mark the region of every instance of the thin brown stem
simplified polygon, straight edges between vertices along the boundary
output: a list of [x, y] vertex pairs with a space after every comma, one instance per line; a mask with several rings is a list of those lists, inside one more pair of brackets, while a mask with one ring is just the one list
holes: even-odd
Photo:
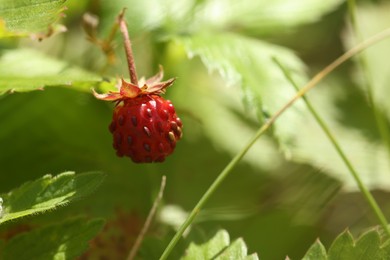
[[131, 83], [138, 85], [138, 82], [136, 70], [131, 44], [126, 23], [124, 19], [124, 13], [126, 9], [123, 9], [121, 13], [119, 14], [118, 18], [118, 22], [123, 38], [126, 55], [128, 66]]
[[166, 176], [162, 176], [162, 178], [159, 192], [156, 198], [147, 218], [144, 225], [133, 246], [127, 258], [127, 260], [133, 260], [135, 257], [138, 250], [139, 249], [142, 242], [146, 233], [150, 226], [153, 218], [156, 212], [158, 206], [162, 198], [166, 183]]

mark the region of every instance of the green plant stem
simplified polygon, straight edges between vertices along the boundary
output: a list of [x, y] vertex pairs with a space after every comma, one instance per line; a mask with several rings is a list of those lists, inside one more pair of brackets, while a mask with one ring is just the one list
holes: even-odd
[[180, 239], [184, 232], [193, 221], [197, 215], [211, 196], [217, 189], [221, 185], [223, 181], [240, 161], [259, 137], [263, 135], [280, 116], [284, 112], [291, 106], [301, 97], [320, 82], [325, 77], [336, 68], [343, 63], [358, 53], [370, 46], [390, 36], [390, 28], [377, 34], [365, 41], [359, 44], [341, 56], [316, 75], [301, 89], [297, 92], [295, 96], [291, 99], [279, 110], [257, 131], [255, 135], [237, 155], [230, 162], [218, 176], [217, 178], [203, 195], [179, 229], [166, 248], [160, 258], [160, 260], [166, 259]]
[[[390, 230], [388, 226], [388, 222], [386, 218], [373, 196], [370, 192], [366, 187], [360, 178], [358, 173], [343, 151], [341, 147], [332, 133], [330, 129], [316, 111], [306, 96], [301, 96], [309, 110], [312, 114], [322, 129], [329, 139], [339, 155], [345, 164], [357, 184], [359, 189], [367, 201], [369, 205], [372, 209], [386, 233], [390, 238]], [[299, 92], [299, 87], [292, 77], [288, 70], [285, 68], [277, 58], [274, 58], [275, 63], [278, 65], [283, 72], [285, 76], [295, 89]]]
[[147, 231], [149, 228], [151, 224], [161, 200], [162, 199], [166, 183], [166, 176], [162, 176], [162, 178], [159, 191], [157, 196], [150, 211], [142, 229], [135, 242], [127, 258], [127, 260], [133, 260], [135, 257], [139, 249]]
[[233, 169], [240, 161], [251, 147], [257, 140], [261, 135], [265, 133], [270, 126], [270, 124], [264, 124], [258, 131], [255, 135], [249, 142], [230, 162], [218, 176], [217, 178], [208, 189], [193, 209], [188, 217], [179, 229], [163, 253], [160, 259], [166, 259], [182, 235], [195, 218], [200, 211], [211, 196], [221, 184], [223, 181]]
[[[385, 145], [386, 145], [389, 157], [390, 157], [390, 132], [387, 125], [387, 120], [383, 113], [379, 110], [375, 102], [374, 93], [374, 86], [370, 71], [369, 72], [369, 67], [367, 63], [367, 59], [364, 54], [360, 54], [357, 58], [361, 69], [363, 73], [366, 84], [366, 88], [368, 101], [370, 105], [381, 137]], [[356, 0], [348, 0], [348, 10], [352, 29], [358, 41], [362, 41], [364, 38], [357, 24], [356, 15]]]

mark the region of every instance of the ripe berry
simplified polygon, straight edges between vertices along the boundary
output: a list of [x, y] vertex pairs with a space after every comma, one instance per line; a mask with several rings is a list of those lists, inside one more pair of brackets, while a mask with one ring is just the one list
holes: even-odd
[[99, 94], [93, 91], [96, 98], [109, 101], [116, 101], [116, 105], [111, 123], [109, 129], [113, 136], [113, 145], [117, 152], [118, 157], [127, 156], [137, 163], [150, 162], [160, 162], [164, 161], [166, 156], [170, 155], [174, 150], [176, 143], [182, 136], [182, 125], [181, 121], [177, 116], [174, 108], [171, 102], [159, 96], [164, 93], [166, 88], [173, 84], [175, 78], [161, 82], [163, 75], [162, 67], [160, 67], [160, 72], [146, 81], [143, 77], [138, 82], [127, 26], [124, 20], [124, 9], [119, 15], [117, 21], [123, 36], [125, 49], [131, 82], [127, 82], [122, 79], [117, 92], [110, 92], [106, 94]]
[[161, 162], [175, 150], [176, 143], [182, 136], [182, 122], [177, 116], [174, 107], [170, 101], [163, 98], [159, 95], [164, 93], [166, 88], [172, 84], [174, 79], [162, 82], [160, 81], [164, 75], [161, 67], [160, 72], [153, 77], [147, 80], [141, 79], [137, 85], [127, 82], [122, 79], [121, 85], [118, 92], [110, 92], [106, 94], [93, 93], [99, 99], [113, 101], [117, 102], [109, 129], [113, 136], [113, 146], [116, 150], [118, 156], [129, 156], [135, 163], [152, 162]]
[[173, 106], [171, 102], [157, 95], [147, 95], [131, 99], [125, 100], [122, 105], [116, 106], [114, 113], [112, 122], [109, 128], [114, 137], [114, 141], [113, 145], [116, 150], [119, 157], [125, 155], [132, 158], [134, 162], [160, 162], [164, 161], [165, 157], [172, 153], [176, 145], [176, 141], [180, 139], [182, 135], [182, 125], [181, 121], [177, 116]]

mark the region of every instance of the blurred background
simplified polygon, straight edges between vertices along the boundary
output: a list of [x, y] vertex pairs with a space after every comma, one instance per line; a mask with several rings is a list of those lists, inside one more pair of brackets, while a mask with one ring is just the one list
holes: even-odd
[[[95, 0], [69, 0], [64, 4], [67, 8], [59, 22], [67, 27], [67, 31], [40, 41], [11, 38], [0, 41], [0, 72], [7, 73], [7, 53], [29, 50], [84, 70], [100, 80], [67, 86], [53, 84], [42, 91], [7, 93], [0, 97], [0, 194], [47, 174], [57, 174], [69, 170], [79, 172], [98, 170], [107, 173], [106, 181], [92, 196], [46, 215], [27, 219], [21, 224], [30, 227], [67, 216], [81, 215], [107, 218], [107, 225], [82, 259], [95, 259], [103, 255], [117, 260], [124, 258], [139, 232], [157, 193], [162, 175], [167, 175], [167, 185], [157, 218], [148, 233], [139, 253], [140, 259], [157, 259], [186, 216], [220, 172], [243, 147], [267, 118], [274, 113], [294, 95], [295, 91], [271, 58], [278, 58], [302, 87], [310, 78], [356, 43], [390, 26], [390, 3], [384, 0], [357, 0], [356, 17], [357, 33], [352, 30], [346, 2], [341, 0], [318, 1], [308, 0], [241, 1], [225, 0], [142, 1], [130, 0], [99, 1]], [[175, 249], [172, 259], [180, 257], [190, 241], [203, 242], [221, 228], [228, 230], [232, 240], [242, 236], [251, 253], [257, 252], [261, 259], [299, 259], [318, 237], [327, 247], [339, 233], [348, 228], [356, 235], [377, 224], [345, 166], [303, 103], [299, 102], [283, 115], [266, 135], [262, 136], [210, 200], [191, 227], [190, 231]], [[364, 52], [366, 66], [362, 69], [356, 60], [349, 61], [307, 95], [318, 112], [326, 121], [364, 181], [373, 191], [385, 213], [390, 214], [389, 195], [390, 182], [389, 147], [378, 128], [372, 108], [375, 103], [387, 131], [390, 108], [388, 98], [390, 41], [386, 40]], [[83, 15], [88, 12], [96, 23], [96, 39], [107, 39], [117, 16], [123, 7], [127, 8], [126, 17], [134, 50], [138, 74], [148, 77], [157, 73], [159, 63], [164, 66], [166, 78], [178, 77], [175, 83], [164, 96], [173, 102], [184, 126], [184, 135], [173, 154], [162, 164], [133, 164], [130, 159], [116, 157], [109, 128], [114, 104], [94, 99], [90, 87], [103, 91], [112, 89], [117, 77], [129, 78], [120, 32], [116, 33], [106, 53], [97, 45], [87, 39], [87, 34], [83, 29]], [[27, 53], [15, 70], [28, 79], [29, 70], [47, 70], [44, 64], [40, 68]], [[8, 224], [6, 232], [17, 230], [20, 224]], [[372, 91], [367, 93], [367, 82], [371, 83]]]

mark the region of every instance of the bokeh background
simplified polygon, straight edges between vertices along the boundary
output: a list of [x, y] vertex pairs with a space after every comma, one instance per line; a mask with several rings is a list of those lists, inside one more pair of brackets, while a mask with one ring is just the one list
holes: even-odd
[[[357, 0], [357, 33], [352, 30], [346, 2], [341, 0], [324, 1], [302, 0], [246, 1], [212, 0], [155, 1], [121, 0], [105, 1], [89, 0], [67, 0], [64, 5], [68, 6], [59, 22], [67, 27], [67, 31], [40, 41], [12, 38], [0, 40], [0, 73], [3, 77], [1, 90], [5, 90], [9, 80], [6, 75], [34, 78], [41, 71], [47, 71], [51, 65], [34, 62], [38, 54], [86, 71], [87, 82], [76, 86], [52, 84], [41, 91], [6, 93], [0, 96], [0, 194], [49, 173], [54, 175], [68, 170], [79, 172], [98, 170], [107, 174], [104, 184], [91, 196], [49, 214], [26, 219], [22, 224], [9, 224], [1, 231], [17, 230], [22, 225], [30, 227], [76, 215], [107, 218], [107, 225], [82, 259], [93, 259], [104, 255], [116, 260], [124, 257], [134, 241], [153, 203], [163, 174], [167, 176], [167, 185], [157, 217], [148, 233], [139, 253], [140, 259], [157, 259], [187, 214], [225, 166], [246, 144], [263, 122], [294, 95], [294, 90], [272, 59], [276, 57], [289, 68], [293, 76], [301, 85], [357, 42], [390, 26], [390, 5], [388, 1]], [[339, 233], [348, 228], [356, 235], [378, 224], [341, 160], [302, 102], [298, 102], [281, 117], [270, 131], [258, 141], [213, 196], [192, 226], [191, 230], [175, 249], [173, 259], [179, 258], [190, 241], [201, 243], [222, 227], [229, 232], [232, 239], [242, 237], [248, 246], [250, 253], [257, 252], [261, 259], [299, 259], [318, 237], [327, 247]], [[112, 45], [114, 53], [108, 56], [95, 44], [88, 40], [82, 27], [84, 14], [88, 12], [98, 19], [97, 38], [107, 38], [118, 14], [123, 7], [127, 7], [126, 16], [134, 50], [138, 74], [147, 77], [157, 73], [159, 63], [164, 66], [166, 77], [178, 77], [175, 83], [164, 96], [173, 102], [184, 125], [184, 135], [173, 154], [162, 164], [133, 164], [130, 159], [116, 157], [108, 127], [112, 117], [113, 104], [95, 99], [89, 90], [93, 87], [102, 92], [113, 87], [117, 77], [129, 78], [120, 33], [115, 35]], [[356, 59], [349, 61], [308, 94], [318, 112], [327, 122], [366, 184], [372, 189], [385, 213], [390, 214], [389, 202], [390, 174], [388, 146], [379, 131], [367, 92], [367, 74], [372, 84], [373, 101], [385, 123], [385, 129], [388, 133], [389, 106], [388, 97], [390, 43], [388, 39], [364, 52], [366, 64], [363, 70]]]

